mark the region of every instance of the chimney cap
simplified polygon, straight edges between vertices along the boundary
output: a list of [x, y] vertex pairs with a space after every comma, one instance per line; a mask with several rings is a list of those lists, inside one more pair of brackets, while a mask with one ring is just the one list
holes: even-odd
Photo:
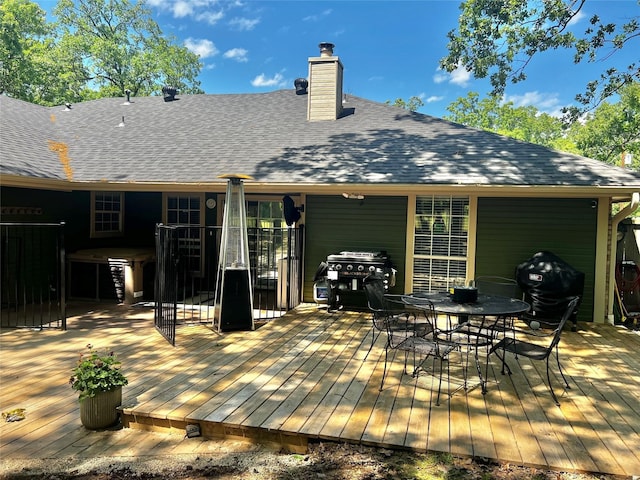
[[327, 42], [321, 42], [319, 45], [320, 51], [320, 55], [323, 56], [332, 56], [333, 54], [333, 50], [335, 46], [333, 43]]

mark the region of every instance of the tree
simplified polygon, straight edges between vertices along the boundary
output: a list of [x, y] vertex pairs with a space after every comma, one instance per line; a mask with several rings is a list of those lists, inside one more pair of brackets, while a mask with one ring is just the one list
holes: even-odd
[[0, 4], [0, 93], [32, 102], [37, 102], [45, 95], [43, 91], [47, 85], [46, 77], [52, 64], [47, 61], [49, 50], [52, 42], [50, 38], [51, 29], [46, 20], [46, 14], [38, 5], [28, 0], [3, 0]]
[[34, 103], [46, 105], [56, 105], [66, 102], [75, 102], [107, 96], [123, 96], [128, 89], [132, 95], [148, 95], [160, 92], [163, 85], [175, 86], [181, 93], [202, 93], [197, 77], [202, 69], [198, 56], [175, 43], [174, 39], [163, 36], [157, 24], [142, 2], [130, 4], [128, 0], [61, 0], [54, 10], [59, 20], [55, 23], [47, 23], [45, 12], [32, 0], [1, 0], [0, 5], [0, 93]]
[[533, 106], [521, 107], [515, 107], [512, 102], [503, 102], [498, 97], [490, 96], [480, 99], [478, 92], [469, 92], [466, 97], [460, 97], [446, 108], [451, 115], [444, 115], [446, 119], [472, 127], [494, 132], [524, 141], [547, 146], [553, 148], [576, 151], [564, 138], [563, 124], [561, 120], [546, 113], [540, 112]]
[[[613, 49], [607, 56], [610, 60], [616, 52], [626, 47], [635, 48], [629, 43], [640, 38], [639, 16], [631, 17], [624, 24], [603, 23], [598, 15], [592, 16], [582, 38], [577, 38], [568, 28], [569, 24], [580, 12], [587, 0], [464, 0], [460, 7], [461, 11], [458, 28], [449, 32], [448, 55], [441, 60], [440, 65], [443, 69], [450, 72], [462, 65], [477, 78], [490, 78], [494, 96], [502, 96], [508, 82], [516, 83], [526, 79], [525, 69], [535, 55], [551, 49], [571, 48], [575, 51], [574, 58], [575, 64], [585, 60], [592, 62], [598, 60], [605, 47]], [[640, 79], [640, 65], [635, 62], [629, 65], [617, 66], [606, 66], [599, 78], [591, 81], [586, 85], [584, 93], [577, 94], [576, 99], [582, 106], [566, 109], [570, 119], [575, 119], [580, 113], [593, 109], [603, 101], [621, 90], [623, 86]]]
[[75, 83], [91, 86], [101, 96], [123, 95], [126, 90], [130, 90], [132, 95], [148, 95], [159, 91], [162, 85], [169, 85], [184, 93], [203, 93], [196, 78], [201, 68], [198, 56], [185, 48], [175, 45], [172, 40], [163, 36], [160, 29], [143, 2], [131, 3], [127, 0], [61, 0], [53, 11], [58, 19], [58, 31], [60, 35], [60, 51], [79, 68], [74, 72]]
[[[412, 96], [409, 100], [406, 101], [401, 98], [397, 98], [393, 103], [393, 105], [413, 112], [417, 111], [420, 107], [424, 106], [424, 103], [420, 97], [416, 96]], [[387, 104], [391, 104], [390, 99], [385, 102]]]
[[640, 83], [636, 82], [624, 87], [620, 94], [620, 101], [614, 104], [606, 102], [602, 103], [596, 110], [588, 115], [586, 121], [572, 130], [571, 137], [583, 155], [614, 165], [625, 166], [624, 161], [626, 155], [631, 154], [632, 161], [631, 168], [640, 171]]

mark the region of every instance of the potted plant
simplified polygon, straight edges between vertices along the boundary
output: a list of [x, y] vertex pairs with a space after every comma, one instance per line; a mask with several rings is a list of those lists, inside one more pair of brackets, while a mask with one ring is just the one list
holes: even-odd
[[129, 381], [119, 368], [121, 364], [117, 359], [113, 351], [107, 351], [103, 354], [98, 353], [91, 344], [87, 345], [88, 352], [81, 353], [76, 366], [73, 370], [69, 382], [73, 390], [78, 391], [79, 395], [81, 423], [88, 429], [97, 429], [104, 428], [114, 425], [118, 419], [117, 407], [121, 406], [122, 398], [122, 386], [127, 385]]

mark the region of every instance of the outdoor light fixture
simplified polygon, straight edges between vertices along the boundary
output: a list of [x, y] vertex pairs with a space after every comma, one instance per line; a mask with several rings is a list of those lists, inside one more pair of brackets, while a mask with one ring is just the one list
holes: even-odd
[[366, 197], [362, 194], [356, 193], [350, 193], [344, 192], [343, 191], [342, 196], [347, 199], [353, 199], [362, 200]]

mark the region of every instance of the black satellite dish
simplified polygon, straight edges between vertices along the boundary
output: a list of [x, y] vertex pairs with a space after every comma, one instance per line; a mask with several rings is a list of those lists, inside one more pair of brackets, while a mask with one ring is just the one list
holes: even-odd
[[283, 211], [285, 220], [287, 225], [290, 226], [295, 223], [299, 220], [301, 216], [300, 209], [295, 206], [293, 199], [290, 196], [286, 195], [282, 198], [283, 204]]

